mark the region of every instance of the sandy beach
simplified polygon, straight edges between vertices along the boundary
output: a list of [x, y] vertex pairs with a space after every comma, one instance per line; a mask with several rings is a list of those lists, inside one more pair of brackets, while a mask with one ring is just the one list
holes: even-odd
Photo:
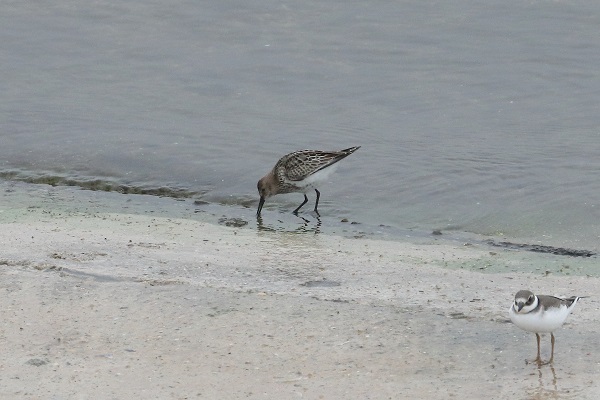
[[[3, 187], [0, 215], [0, 316], [0, 399], [423, 399], [595, 399], [600, 391], [600, 325], [597, 277], [563, 276], [543, 272], [512, 272], [515, 266], [558, 262], [557, 257], [433, 240], [427, 243], [346, 238], [319, 234], [300, 234], [221, 226], [194, 220], [102, 211], [96, 193], [36, 186]], [[555, 364], [539, 367], [524, 360], [535, 356], [535, 337], [510, 324], [507, 312], [515, 292], [523, 287], [547, 294], [586, 296], [556, 335]], [[510, 273], [477, 272], [457, 266], [464, 265], [511, 265]], [[68, 210], [68, 196], [90, 204], [90, 211]], [[549, 358], [549, 337], [543, 337], [542, 357]], [[52, 207], [57, 197], [62, 207]]]

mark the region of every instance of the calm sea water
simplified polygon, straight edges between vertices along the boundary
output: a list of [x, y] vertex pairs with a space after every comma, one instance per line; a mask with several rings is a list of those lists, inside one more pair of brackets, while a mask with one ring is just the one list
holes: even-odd
[[[334, 150], [361, 144], [362, 148], [342, 163], [330, 185], [322, 187], [321, 214], [336, 218], [347, 217], [371, 226], [384, 225], [426, 231], [438, 229], [580, 248], [600, 249], [600, 3], [596, 1], [359, 1], [336, 0], [289, 2], [262, 0], [226, 1], [101, 1], [57, 0], [49, 4], [26, 1], [4, 1], [0, 13], [0, 175], [5, 179], [65, 179], [77, 185], [92, 180], [130, 186], [194, 192], [193, 198], [247, 209], [250, 218], [257, 204], [256, 182], [286, 152], [307, 148]], [[277, 219], [276, 211], [289, 212], [303, 200], [301, 194], [278, 196], [267, 203], [265, 218]]]

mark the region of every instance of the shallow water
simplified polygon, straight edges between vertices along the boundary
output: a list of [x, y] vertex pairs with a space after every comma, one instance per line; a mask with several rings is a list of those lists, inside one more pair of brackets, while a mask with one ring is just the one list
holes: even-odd
[[[290, 4], [264, 0], [244, 2], [102, 2], [58, 1], [42, 8], [25, 2], [7, 2], [0, 13], [2, 93], [0, 100], [0, 177], [18, 179], [158, 195], [183, 194], [210, 204], [229, 207], [228, 216], [248, 213], [257, 205], [256, 182], [284, 153], [303, 148], [338, 149], [360, 144], [362, 148], [342, 163], [330, 185], [322, 188], [321, 215], [338, 221], [344, 217], [375, 230], [382, 224], [402, 237], [405, 231], [467, 233], [549, 245], [599, 250], [600, 184], [600, 116], [598, 109], [600, 50], [600, 4], [593, 2], [458, 1], [453, 3], [312, 1]], [[265, 225], [278, 228], [282, 219], [301, 202], [301, 194], [271, 198], [265, 209]]]

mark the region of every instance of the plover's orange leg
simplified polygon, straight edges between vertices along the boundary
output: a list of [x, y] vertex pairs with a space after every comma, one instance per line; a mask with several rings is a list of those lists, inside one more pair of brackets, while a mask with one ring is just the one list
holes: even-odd
[[526, 360], [526, 363], [529, 364], [530, 362], [534, 362], [538, 364], [539, 365], [543, 364], [542, 363], [540, 351], [540, 336], [537, 332], [536, 334], [537, 344], [537, 356], [534, 360], [528, 361], [530, 360]]
[[545, 363], [543, 364], [548, 364], [553, 363], [554, 352], [555, 342], [555, 337], [552, 332], [551, 335], [551, 358]]

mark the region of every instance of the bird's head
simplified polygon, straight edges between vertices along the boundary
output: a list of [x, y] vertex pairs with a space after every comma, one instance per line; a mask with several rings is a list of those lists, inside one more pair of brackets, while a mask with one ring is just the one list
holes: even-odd
[[536, 296], [530, 291], [526, 290], [520, 290], [515, 296], [514, 307], [517, 313], [524, 312], [528, 312], [537, 306], [536, 300]]
[[260, 197], [259, 204], [257, 212], [257, 216], [259, 216], [261, 212], [263, 206], [266, 199], [276, 194], [278, 185], [276, 180], [273, 174], [269, 174], [259, 180], [257, 184], [257, 189]]

